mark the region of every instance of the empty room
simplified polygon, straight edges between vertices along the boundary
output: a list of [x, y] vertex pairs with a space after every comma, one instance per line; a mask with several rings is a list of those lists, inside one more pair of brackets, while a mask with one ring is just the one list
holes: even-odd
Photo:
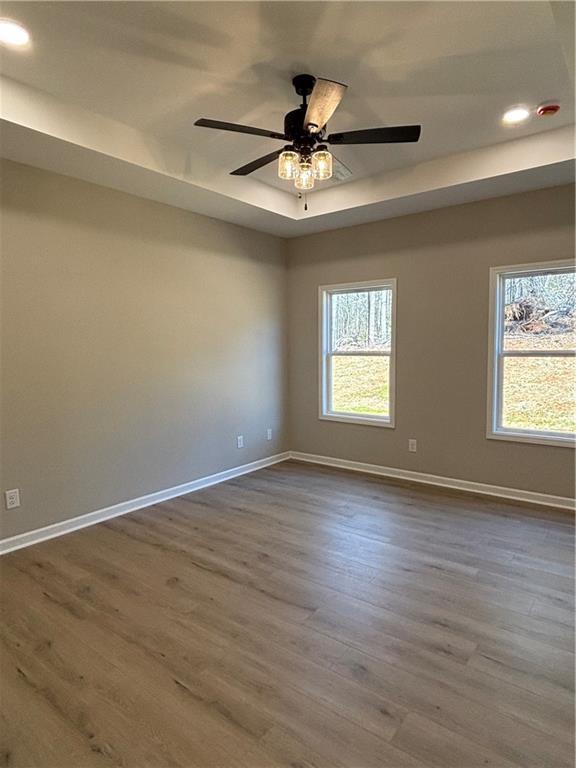
[[9, 768], [572, 768], [574, 764], [574, 530], [576, 415], [575, 128], [574, 2], [557, 1], [115, 1], [57, 2], [3, 2], [0, 14], [0, 765]]

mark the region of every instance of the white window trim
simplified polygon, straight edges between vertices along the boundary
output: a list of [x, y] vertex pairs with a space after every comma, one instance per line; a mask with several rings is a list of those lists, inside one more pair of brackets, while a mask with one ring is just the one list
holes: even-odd
[[[319, 286], [318, 294], [319, 300], [319, 419], [323, 420], [389, 428], [395, 428], [396, 359], [396, 307], [397, 285], [396, 277], [378, 280], [350, 283]], [[364, 352], [338, 353], [342, 355], [349, 354], [355, 356], [366, 354], [372, 356], [388, 356], [390, 360], [389, 405], [389, 414], [387, 418], [379, 416], [362, 416], [328, 411], [328, 391], [329, 379], [327, 373], [330, 357], [328, 350], [329, 337], [328, 330], [330, 319], [329, 309], [328, 305], [332, 294], [338, 292], [370, 289], [371, 288], [384, 288], [392, 290], [391, 342], [390, 352]]]
[[[528, 276], [538, 272], [560, 270], [574, 267], [574, 260], [563, 260], [494, 267], [490, 269], [490, 294], [487, 407], [487, 438], [491, 439], [574, 448], [576, 444], [575, 436], [570, 434], [532, 430], [511, 429], [498, 426], [501, 403], [502, 352], [501, 347], [503, 314], [500, 310], [501, 298], [502, 275]], [[551, 353], [540, 350], [536, 356], [541, 357], [550, 356], [561, 357], [575, 356], [571, 351], [560, 351]], [[518, 351], [505, 353], [508, 356], [533, 356], [531, 352]]]

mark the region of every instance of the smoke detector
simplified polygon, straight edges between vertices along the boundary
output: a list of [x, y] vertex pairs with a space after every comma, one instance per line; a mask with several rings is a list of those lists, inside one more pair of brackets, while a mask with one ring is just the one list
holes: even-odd
[[536, 111], [537, 115], [543, 117], [547, 117], [555, 115], [560, 109], [560, 105], [556, 103], [552, 102], [547, 102], [538, 106]]

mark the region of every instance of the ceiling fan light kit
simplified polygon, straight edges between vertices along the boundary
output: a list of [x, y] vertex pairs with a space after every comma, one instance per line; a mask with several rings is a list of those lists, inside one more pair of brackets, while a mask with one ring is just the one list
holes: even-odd
[[308, 74], [301, 74], [293, 78], [292, 82], [297, 94], [303, 98], [300, 107], [287, 113], [284, 119], [284, 133], [276, 132], [249, 126], [202, 118], [195, 122], [196, 126], [261, 136], [291, 142], [287, 146], [255, 160], [231, 172], [231, 175], [245, 176], [278, 159], [278, 178], [294, 182], [296, 189], [305, 191], [313, 189], [315, 181], [329, 180], [333, 174], [333, 157], [326, 145], [398, 143], [405, 142], [418, 142], [422, 126], [417, 125], [373, 128], [326, 135], [326, 125], [339, 105], [348, 87], [338, 82], [315, 77]]
[[309, 155], [300, 154], [292, 147], [286, 148], [278, 157], [278, 177], [284, 180], [293, 180], [297, 189], [312, 189], [315, 181], [329, 180], [332, 176], [332, 156], [325, 146], [321, 146]]

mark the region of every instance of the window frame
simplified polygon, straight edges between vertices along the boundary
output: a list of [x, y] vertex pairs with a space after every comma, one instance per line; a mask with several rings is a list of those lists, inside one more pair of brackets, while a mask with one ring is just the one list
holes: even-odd
[[505, 357], [575, 357], [576, 352], [568, 350], [537, 350], [533, 352], [526, 350], [514, 350], [504, 351], [502, 347], [504, 338], [503, 286], [505, 278], [509, 276], [529, 276], [544, 272], [556, 272], [575, 271], [575, 261], [568, 259], [494, 267], [490, 268], [489, 342], [487, 405], [487, 438], [492, 439], [526, 443], [574, 448], [576, 444], [576, 437], [574, 433], [546, 432], [539, 430], [513, 429], [500, 426], [501, 420], [503, 372], [503, 361]]
[[[319, 419], [329, 421], [391, 428], [395, 428], [396, 363], [396, 323], [397, 281], [395, 277], [377, 280], [318, 286], [319, 308]], [[331, 340], [331, 299], [334, 294], [376, 289], [392, 290], [391, 330], [390, 352], [347, 352], [333, 353], [330, 348]], [[380, 356], [389, 358], [389, 417], [363, 415], [331, 411], [329, 407], [330, 377], [331, 359], [335, 356]]]

